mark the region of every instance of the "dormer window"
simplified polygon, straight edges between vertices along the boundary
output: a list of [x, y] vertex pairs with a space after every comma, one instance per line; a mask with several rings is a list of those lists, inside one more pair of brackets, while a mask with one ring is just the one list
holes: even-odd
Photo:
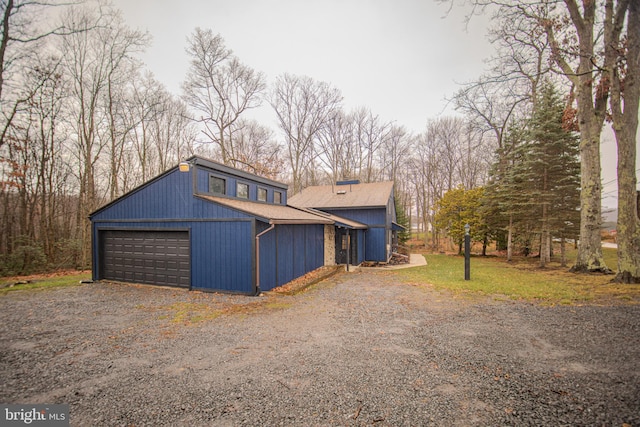
[[249, 197], [249, 185], [244, 183], [237, 183], [237, 188], [236, 197], [241, 198], [248, 199]]
[[226, 179], [222, 178], [212, 175], [209, 175], [209, 192], [211, 193], [225, 195], [226, 193]]
[[278, 191], [274, 191], [274, 204], [282, 204], [282, 193]]

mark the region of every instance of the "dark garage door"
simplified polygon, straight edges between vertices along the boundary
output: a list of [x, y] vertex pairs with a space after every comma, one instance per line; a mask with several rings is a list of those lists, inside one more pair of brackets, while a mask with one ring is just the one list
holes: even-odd
[[189, 236], [187, 231], [142, 231], [120, 230], [103, 230], [101, 234], [101, 278], [128, 282], [185, 287], [190, 287], [190, 263]]

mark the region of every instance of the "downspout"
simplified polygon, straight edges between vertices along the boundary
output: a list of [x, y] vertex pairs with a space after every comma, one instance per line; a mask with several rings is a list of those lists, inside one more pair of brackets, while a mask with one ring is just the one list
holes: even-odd
[[255, 296], [259, 295], [261, 291], [260, 290], [260, 237], [267, 233], [275, 228], [275, 224], [272, 223], [269, 228], [256, 235], [255, 239], [256, 243], [256, 277]]

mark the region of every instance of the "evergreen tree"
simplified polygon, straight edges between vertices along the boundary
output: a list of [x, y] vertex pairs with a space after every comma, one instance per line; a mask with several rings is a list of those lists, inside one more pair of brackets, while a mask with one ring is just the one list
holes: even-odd
[[550, 260], [552, 235], [565, 237], [579, 221], [579, 207], [580, 165], [578, 160], [579, 142], [577, 136], [563, 127], [564, 103], [552, 84], [548, 83], [543, 86], [536, 104], [536, 109], [529, 124], [529, 146], [525, 179], [531, 183], [530, 197], [533, 203], [537, 205], [538, 227], [540, 238], [540, 266], [544, 267]]
[[395, 204], [396, 212], [396, 220], [397, 224], [401, 225], [404, 229], [398, 232], [398, 241], [400, 245], [404, 245], [411, 237], [411, 225], [409, 219], [406, 214], [403, 206], [400, 202]]
[[484, 194], [482, 202], [483, 215], [486, 220], [489, 234], [501, 243], [498, 248], [507, 250], [507, 260], [510, 261], [512, 256], [514, 236], [517, 227], [522, 221], [523, 215], [527, 211], [522, 209], [523, 185], [519, 167], [522, 162], [523, 152], [521, 148], [525, 141], [525, 126], [520, 123], [515, 123], [510, 126], [505, 135], [503, 147], [496, 152], [496, 161], [491, 169], [489, 181]]
[[484, 214], [493, 230], [506, 229], [507, 233], [508, 260], [510, 260], [514, 240], [518, 242], [527, 256], [537, 239], [540, 244], [540, 265], [544, 266], [550, 261], [552, 237], [566, 238], [575, 236], [580, 225], [579, 200], [580, 172], [578, 139], [576, 135], [563, 127], [564, 103], [553, 86], [547, 82], [540, 90], [531, 119], [527, 123], [511, 127], [505, 139], [507, 152], [498, 153], [498, 162], [493, 166], [492, 174], [483, 203]]

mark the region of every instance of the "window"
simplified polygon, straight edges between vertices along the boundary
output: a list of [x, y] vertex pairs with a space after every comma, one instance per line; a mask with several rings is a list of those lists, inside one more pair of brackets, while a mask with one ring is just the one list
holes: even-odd
[[281, 204], [282, 202], [282, 193], [278, 191], [275, 191], [274, 194], [274, 204]]
[[237, 183], [237, 187], [236, 196], [239, 198], [243, 198], [248, 199], [249, 197], [249, 185], [244, 183]]
[[209, 181], [209, 192], [212, 193], [222, 194], [226, 194], [226, 180], [222, 178], [211, 175], [210, 174]]
[[259, 201], [266, 202], [267, 200], [267, 189], [263, 188], [258, 188], [257, 193], [257, 200]]

